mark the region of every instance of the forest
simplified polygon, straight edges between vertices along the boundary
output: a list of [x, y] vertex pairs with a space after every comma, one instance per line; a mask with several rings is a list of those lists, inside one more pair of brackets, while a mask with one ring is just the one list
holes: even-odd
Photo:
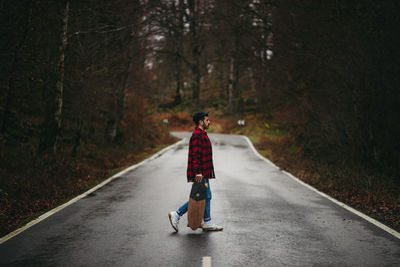
[[[117, 171], [176, 141], [168, 132], [174, 126], [191, 125], [191, 113], [200, 110], [210, 111], [214, 132], [247, 134], [262, 153], [303, 180], [400, 230], [400, 104], [399, 75], [400, 71], [399, 0], [301, 0], [116, 0], [110, 1], [32, 0], [16, 1], [4, 0], [0, 3], [1, 16], [0, 135], [0, 234], [4, 235], [22, 224], [93, 186]], [[247, 120], [243, 128], [234, 123], [239, 119]], [[161, 121], [168, 116], [170, 127]]]

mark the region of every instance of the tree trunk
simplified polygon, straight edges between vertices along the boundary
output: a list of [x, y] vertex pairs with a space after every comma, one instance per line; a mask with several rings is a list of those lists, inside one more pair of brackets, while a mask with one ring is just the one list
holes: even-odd
[[194, 103], [199, 103], [200, 95], [200, 77], [201, 79], [200, 72], [200, 48], [198, 32], [198, 0], [189, 0], [189, 4], [190, 16], [189, 25], [192, 44], [192, 56], [193, 60], [192, 67], [192, 71], [194, 78], [193, 89], [192, 93]]
[[118, 99], [116, 104], [117, 106], [117, 112], [116, 129], [115, 134], [114, 136], [110, 136], [112, 140], [116, 137], [118, 137], [122, 135], [122, 123], [124, 116], [124, 111], [126, 104], [126, 95], [128, 91], [130, 69], [133, 63], [133, 57], [129, 56], [124, 79], [122, 92], [121, 93]]
[[194, 75], [193, 92], [193, 99], [195, 103], [199, 103], [200, 97], [200, 80], [201, 80], [199, 64], [199, 59], [196, 59], [194, 65], [192, 66], [192, 70]]
[[179, 105], [182, 101], [181, 91], [182, 89], [181, 70], [181, 63], [177, 56], [176, 58], [175, 65], [176, 70], [175, 71], [176, 90], [174, 102], [174, 105]]
[[183, 88], [182, 83], [183, 85], [182, 76], [183, 78], [182, 71], [182, 60], [180, 55], [184, 54], [183, 47], [184, 24], [184, 15], [186, 11], [184, 0], [178, 0], [177, 10], [178, 16], [178, 26], [175, 35], [176, 48], [175, 53], [175, 74], [176, 90], [174, 102], [174, 105], [179, 105], [182, 101], [182, 92]]
[[235, 109], [238, 111], [243, 111], [243, 102], [241, 89], [238, 85], [239, 77], [239, 62], [238, 58], [239, 48], [239, 42], [240, 34], [236, 32], [235, 34], [234, 49], [234, 53], [233, 58], [232, 56], [233, 62], [231, 72], [233, 73], [232, 78], [233, 76], [232, 82], [232, 86], [233, 92], [232, 92], [234, 100]]
[[232, 107], [233, 88], [234, 84], [234, 78], [235, 80], [234, 73], [234, 59], [235, 58], [231, 57], [230, 64], [229, 76], [228, 91], [228, 106], [230, 110]]
[[63, 27], [62, 32], [61, 43], [59, 49], [60, 53], [59, 68], [59, 72], [58, 70], [59, 76], [58, 80], [56, 83], [56, 99], [55, 97], [56, 105], [56, 111], [54, 115], [54, 119], [57, 124], [56, 136], [53, 148], [54, 153], [58, 152], [57, 151], [57, 146], [60, 141], [60, 132], [62, 120], [62, 111], [63, 101], [64, 85], [65, 63], [65, 50], [67, 45], [68, 39], [68, 34], [67, 36], [68, 31], [69, 9], [69, 0], [67, 0], [66, 3], [64, 16], [63, 21]]
[[14, 97], [15, 85], [15, 79], [17, 67], [17, 59], [19, 52], [21, 48], [25, 43], [29, 28], [31, 23], [32, 17], [32, 7], [29, 8], [29, 12], [28, 14], [24, 32], [19, 43], [16, 44], [11, 66], [11, 74], [8, 80], [8, 85], [6, 94], [5, 105], [3, 113], [1, 129], [1, 133], [5, 134], [10, 114], [10, 108]]
[[78, 148], [80, 146], [81, 140], [81, 136], [83, 123], [82, 119], [78, 118], [76, 120], [76, 129], [74, 141], [74, 145], [72, 151], [72, 157], [74, 157], [75, 158], [77, 154]]

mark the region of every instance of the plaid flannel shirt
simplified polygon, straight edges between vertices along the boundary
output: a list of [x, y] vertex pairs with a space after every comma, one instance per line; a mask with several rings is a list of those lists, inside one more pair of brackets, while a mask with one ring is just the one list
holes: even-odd
[[202, 174], [203, 178], [210, 179], [215, 178], [215, 176], [212, 158], [212, 150], [211, 143], [206, 132], [197, 127], [196, 127], [191, 137], [189, 144], [188, 166], [187, 169], [187, 178], [188, 182], [192, 182], [197, 174]]

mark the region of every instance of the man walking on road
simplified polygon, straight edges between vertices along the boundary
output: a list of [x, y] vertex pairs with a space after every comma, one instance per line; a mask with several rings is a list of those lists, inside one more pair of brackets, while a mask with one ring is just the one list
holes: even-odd
[[[210, 203], [212, 196], [210, 188], [209, 179], [215, 178], [215, 176], [212, 158], [212, 150], [211, 143], [206, 132], [210, 124], [208, 113], [200, 112], [193, 115], [193, 120], [196, 126], [190, 139], [189, 146], [188, 164], [187, 171], [187, 182], [200, 182], [205, 179], [207, 190], [207, 195], [205, 205], [204, 220], [203, 218], [202, 229], [205, 231], [220, 231], [224, 228], [215, 224], [211, 220], [210, 207]], [[187, 212], [188, 208], [188, 201], [176, 211], [173, 211], [168, 214], [171, 224], [175, 231], [178, 232], [178, 225], [181, 216]]]

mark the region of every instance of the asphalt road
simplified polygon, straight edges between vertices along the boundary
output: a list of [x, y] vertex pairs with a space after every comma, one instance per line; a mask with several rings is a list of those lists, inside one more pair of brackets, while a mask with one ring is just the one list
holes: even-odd
[[186, 181], [186, 173], [189, 133], [174, 133], [186, 139], [184, 143], [115, 180], [88, 196], [62, 210], [0, 245], [0, 266], [199, 266], [208, 261], [214, 266], [400, 266], [400, 241], [386, 232], [308, 189], [277, 169], [258, 158], [250, 148], [244, 138], [237, 136], [209, 134], [213, 147], [214, 162], [217, 179], [211, 181], [212, 198], [211, 211], [213, 220], [226, 228], [221, 232], [204, 232], [200, 229], [193, 231], [186, 226], [186, 215], [182, 218], [179, 232], [175, 233], [170, 225], [167, 213], [176, 209], [188, 199], [190, 186]]

